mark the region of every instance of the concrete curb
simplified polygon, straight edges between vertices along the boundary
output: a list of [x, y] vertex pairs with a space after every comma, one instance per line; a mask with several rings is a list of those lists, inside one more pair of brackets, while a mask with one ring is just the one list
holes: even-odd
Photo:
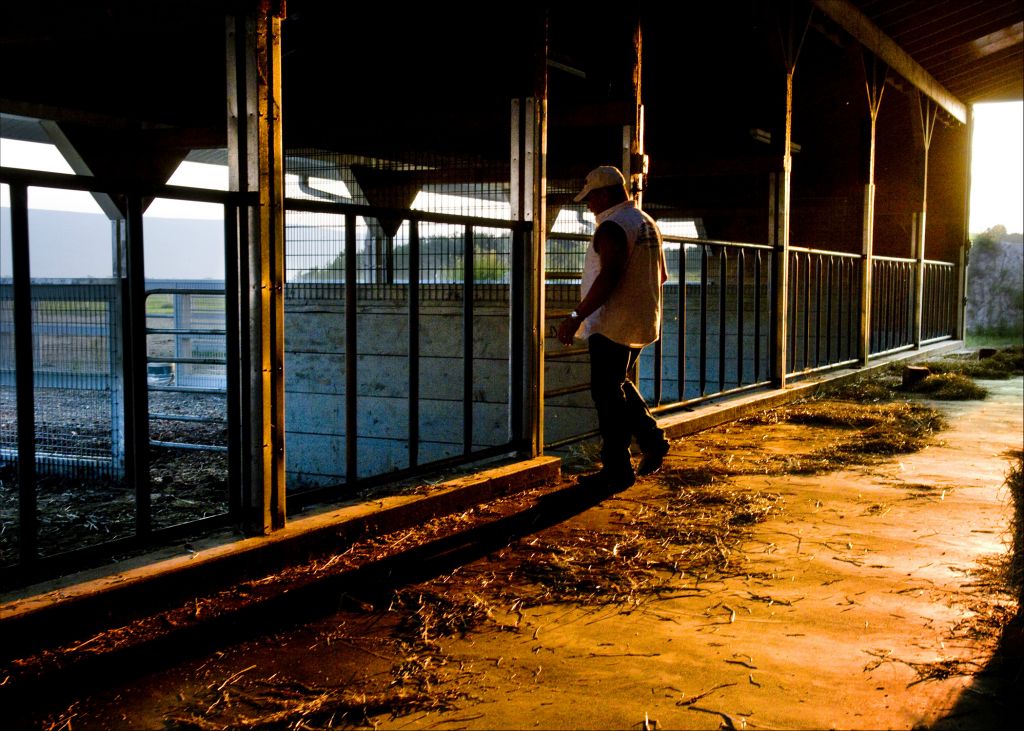
[[396, 496], [330, 510], [292, 520], [285, 528], [266, 536], [238, 539], [227, 535], [196, 542], [187, 553], [178, 547], [134, 558], [131, 566], [110, 574], [110, 567], [75, 574], [20, 589], [20, 596], [0, 604], [0, 645], [5, 656], [35, 643], [32, 638], [45, 637], [47, 645], [77, 636], [115, 621], [124, 622], [202, 591], [273, 570], [321, 551], [338, 552], [359, 539], [417, 525], [433, 517], [459, 512], [487, 501], [560, 479], [560, 459], [543, 456], [487, 470], [440, 484], [428, 495]]

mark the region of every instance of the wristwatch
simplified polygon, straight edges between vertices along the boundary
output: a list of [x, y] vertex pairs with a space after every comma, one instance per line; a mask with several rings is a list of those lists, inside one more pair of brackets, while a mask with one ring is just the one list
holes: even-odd
[[573, 311], [569, 313], [569, 317], [574, 320], [578, 320], [580, 316], [576, 310], [573, 310]]

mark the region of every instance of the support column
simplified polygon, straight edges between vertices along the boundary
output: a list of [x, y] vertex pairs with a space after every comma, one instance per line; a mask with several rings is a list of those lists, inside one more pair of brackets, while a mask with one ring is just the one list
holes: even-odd
[[963, 231], [965, 235], [960, 247], [957, 274], [956, 327], [954, 335], [958, 340], [966, 340], [966, 323], [965, 310], [967, 302], [968, 253], [971, 245], [970, 234], [970, 203], [972, 184], [972, 144], [974, 128], [973, 105], [967, 105], [967, 111], [965, 157], [966, 180], [964, 194]]
[[[784, 133], [782, 141], [782, 171], [774, 175], [770, 187], [770, 218], [773, 224], [771, 239], [773, 246], [773, 318], [771, 358], [771, 380], [775, 388], [786, 387], [787, 357], [790, 335], [788, 329], [789, 261], [791, 198], [793, 86], [798, 58], [812, 18], [813, 9], [805, 3], [792, 3], [788, 9], [780, 8], [779, 29], [786, 75]], [[800, 25], [803, 25], [799, 39], [795, 36]], [[798, 26], [798, 16], [802, 19]]]
[[923, 171], [921, 208], [916, 217], [915, 236], [913, 244], [916, 263], [916, 276], [914, 302], [914, 347], [920, 349], [922, 338], [923, 298], [925, 271], [925, 258], [927, 195], [929, 166], [929, 152], [937, 116], [938, 105], [918, 91], [918, 98], [923, 150]]
[[248, 533], [265, 534], [285, 524], [284, 353], [283, 305], [284, 293], [284, 161], [281, 131], [281, 65], [280, 24], [285, 12], [281, 0], [254, 0], [245, 16], [229, 17], [227, 29], [229, 185], [232, 190], [251, 194], [239, 217], [240, 243], [239, 280], [240, 354], [242, 358], [241, 381], [242, 522]]
[[623, 128], [623, 172], [627, 179], [629, 189], [638, 208], [642, 208], [643, 198], [648, 170], [648, 161], [645, 151], [644, 109], [642, 93], [642, 60], [643, 50], [641, 22], [638, 17], [633, 35], [633, 65], [632, 76], [634, 119], [632, 124]]
[[544, 442], [544, 388], [545, 292], [546, 203], [547, 101], [548, 85], [547, 72], [548, 38], [547, 16], [543, 13], [539, 16], [532, 84], [534, 95], [511, 100], [510, 203], [514, 219], [531, 225], [528, 236], [515, 235], [514, 239], [523, 249], [513, 254], [522, 271], [522, 297], [513, 299], [513, 322], [521, 325], [513, 330], [512, 382], [523, 383], [521, 398], [516, 405], [522, 418], [513, 417], [514, 434], [526, 443], [530, 458], [542, 454]]
[[785, 130], [783, 143], [782, 172], [776, 174], [770, 186], [770, 216], [775, 225], [772, 232], [774, 296], [773, 309], [774, 313], [772, 359], [772, 383], [775, 388], [784, 388], [786, 384], [788, 346], [789, 342], [788, 316], [789, 282], [789, 246], [791, 199], [790, 201], [792, 156], [791, 151], [794, 62], [786, 71]]
[[870, 74], [865, 65], [865, 80], [870, 122], [870, 132], [866, 180], [864, 188], [862, 236], [862, 268], [860, 306], [860, 366], [865, 367], [869, 364], [870, 352], [873, 257], [873, 236], [875, 212], [875, 162], [877, 131], [877, 119], [888, 73], [888, 67], [882, 64], [872, 54]]
[[548, 78], [549, 30], [546, 10], [539, 31], [535, 62], [534, 94], [531, 112], [527, 119], [533, 143], [532, 159], [527, 162], [531, 177], [530, 194], [532, 198], [531, 213], [533, 222], [531, 266], [528, 270], [528, 298], [533, 344], [528, 353], [528, 366], [532, 375], [531, 382], [535, 393], [530, 396], [530, 455], [535, 456], [543, 453], [544, 435], [545, 346], [546, 322], [546, 274], [547, 202], [546, 179], [548, 114]]

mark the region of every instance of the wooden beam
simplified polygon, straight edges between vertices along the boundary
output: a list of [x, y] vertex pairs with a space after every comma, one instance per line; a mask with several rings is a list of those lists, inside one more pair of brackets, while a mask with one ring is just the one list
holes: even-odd
[[814, 6], [840, 26], [863, 46], [941, 107], [958, 121], [966, 125], [967, 111], [966, 104], [945, 88], [905, 51], [847, 0], [813, 0]]

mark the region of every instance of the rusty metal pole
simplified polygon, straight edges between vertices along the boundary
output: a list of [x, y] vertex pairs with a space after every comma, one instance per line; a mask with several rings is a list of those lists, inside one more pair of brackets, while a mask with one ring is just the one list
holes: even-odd
[[545, 257], [547, 232], [546, 185], [549, 29], [546, 10], [541, 10], [537, 21], [532, 76], [533, 96], [513, 101], [511, 202], [514, 214], [522, 221], [531, 223], [530, 238], [522, 242], [527, 246], [522, 304], [525, 317], [523, 339], [524, 344], [523, 365], [524, 388], [522, 405], [516, 405], [523, 410], [522, 432], [531, 457], [542, 454], [544, 445], [545, 379], [546, 288]]
[[244, 526], [250, 533], [265, 534], [285, 525], [284, 322], [284, 161], [281, 131], [281, 55], [280, 24], [284, 14], [284, 2], [256, 0], [243, 17], [228, 19], [228, 115], [230, 188], [254, 194], [247, 215], [240, 215], [244, 253], [239, 261], [241, 298], [242, 357], [249, 365], [242, 368], [242, 501]]
[[627, 178], [630, 190], [638, 208], [642, 208], [644, 191], [646, 183], [647, 165], [644, 140], [644, 109], [642, 93], [642, 63], [643, 49], [642, 26], [638, 17], [633, 34], [633, 62], [632, 77], [634, 120], [632, 124], [624, 130], [624, 150], [624, 165], [623, 170]]
[[786, 75], [785, 122], [781, 179], [772, 197], [772, 214], [775, 222], [773, 259], [774, 269], [774, 333], [772, 359], [772, 380], [774, 388], [784, 388], [786, 384], [788, 343], [789, 339], [788, 324], [790, 220], [791, 205], [792, 127], [794, 63], [788, 66]]

